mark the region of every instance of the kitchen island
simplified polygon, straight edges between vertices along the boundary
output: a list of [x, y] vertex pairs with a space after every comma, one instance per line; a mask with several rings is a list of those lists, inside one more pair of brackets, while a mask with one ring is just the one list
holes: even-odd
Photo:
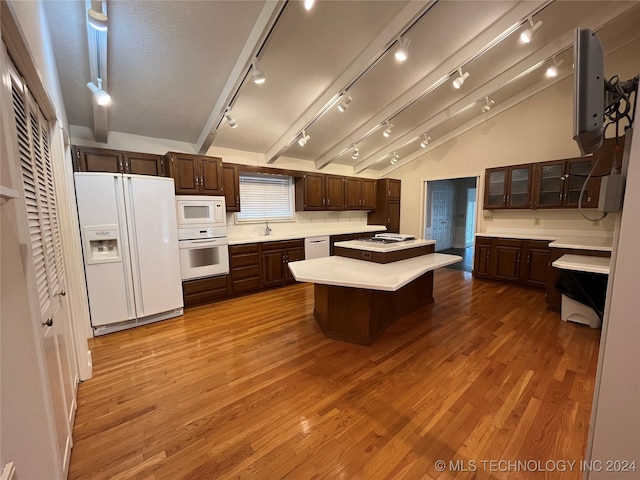
[[[335, 256], [289, 263], [289, 268], [297, 281], [314, 283], [315, 308], [314, 315], [319, 325], [327, 337], [365, 345], [371, 345], [395, 319], [412, 312], [433, 302], [433, 270], [461, 261], [462, 256], [427, 253], [416, 257], [385, 263]], [[362, 242], [361, 248], [362, 252], [385, 250], [383, 245], [372, 245]], [[421, 241], [406, 242], [405, 249], [415, 248], [417, 243], [429, 245], [432, 253], [435, 241]], [[388, 250], [397, 251], [403, 249], [401, 242], [388, 246]]]

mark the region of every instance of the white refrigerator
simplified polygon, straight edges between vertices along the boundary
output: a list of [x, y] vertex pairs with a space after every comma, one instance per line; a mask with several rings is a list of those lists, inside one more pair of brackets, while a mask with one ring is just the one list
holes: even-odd
[[177, 316], [183, 314], [183, 303], [177, 233], [175, 200], [173, 179], [169, 178], [137, 175], [80, 172], [74, 173], [91, 320], [94, 334], [98, 335]]

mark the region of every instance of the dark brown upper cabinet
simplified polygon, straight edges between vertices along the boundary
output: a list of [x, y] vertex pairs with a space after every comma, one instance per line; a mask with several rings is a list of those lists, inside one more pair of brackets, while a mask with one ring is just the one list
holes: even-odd
[[223, 176], [223, 187], [226, 204], [226, 212], [240, 212], [239, 174], [238, 165], [224, 163], [222, 164]]
[[303, 177], [296, 179], [296, 210], [312, 211], [335, 210], [345, 210], [344, 193], [345, 191], [344, 178], [340, 176], [319, 174], [315, 173], [305, 173]]
[[375, 210], [376, 206], [376, 199], [377, 183], [375, 179], [368, 179], [349, 177], [344, 178], [345, 186], [345, 210]]
[[597, 208], [600, 179], [594, 176], [584, 185], [592, 168], [593, 162], [592, 157], [580, 158], [539, 163], [534, 165], [534, 190], [532, 204], [532, 208], [577, 208], [581, 191], [584, 184], [581, 207], [586, 208]]
[[485, 188], [484, 209], [504, 209], [531, 208], [532, 174], [532, 164], [527, 164], [487, 169], [485, 177]]
[[179, 153], [174, 152], [170, 152], [165, 155], [169, 163], [171, 177], [174, 178], [176, 194], [205, 195], [224, 195], [222, 163], [221, 158]]
[[401, 181], [393, 179], [377, 179], [376, 196], [376, 207], [375, 211], [370, 211], [368, 215], [367, 223], [371, 225], [385, 225], [389, 233], [399, 233], [400, 227], [400, 205]]
[[73, 161], [74, 171], [85, 172], [98, 172], [162, 176], [166, 176], [164, 157], [159, 155], [123, 151], [91, 147], [73, 146]]

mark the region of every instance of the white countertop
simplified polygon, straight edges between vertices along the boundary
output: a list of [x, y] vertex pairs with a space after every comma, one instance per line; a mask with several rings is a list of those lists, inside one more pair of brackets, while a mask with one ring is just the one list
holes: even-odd
[[339, 227], [333, 226], [323, 227], [317, 224], [309, 225], [308, 230], [298, 232], [271, 234], [267, 236], [263, 235], [241, 235], [235, 236], [231, 233], [228, 237], [228, 244], [232, 245], [278, 241], [300, 239], [317, 236], [350, 234], [352, 233], [379, 232], [387, 230], [384, 225], [345, 225], [345, 227]]
[[437, 242], [434, 240], [425, 240], [417, 239], [415, 240], [408, 240], [400, 242], [388, 243], [380, 243], [357, 240], [339, 242], [335, 242], [335, 246], [353, 249], [385, 253], [419, 247], [425, 245], [433, 245]]
[[554, 248], [563, 248], [583, 250], [607, 251], [612, 252], [612, 237], [588, 236], [566, 235], [557, 235], [546, 233], [534, 233], [530, 234], [524, 233], [511, 234], [502, 232], [500, 233], [476, 233], [476, 237], [504, 238], [542, 240], [546, 240], [550, 241], [549, 247]]
[[297, 281], [375, 290], [396, 291], [425, 273], [463, 260], [461, 256], [434, 253], [399, 261], [383, 264], [336, 256], [320, 258], [288, 263], [289, 268]]
[[604, 274], [609, 274], [610, 270], [610, 258], [606, 257], [597, 257], [582, 255], [565, 254], [551, 264], [552, 266], [560, 269], [584, 272]]

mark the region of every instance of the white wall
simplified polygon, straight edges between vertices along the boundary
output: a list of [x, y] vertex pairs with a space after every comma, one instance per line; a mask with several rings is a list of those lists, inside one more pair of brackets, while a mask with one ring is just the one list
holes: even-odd
[[[602, 471], [592, 473], [586, 478], [593, 480], [614, 478], [622, 480], [640, 479], [640, 298], [637, 293], [640, 270], [640, 258], [638, 251], [640, 236], [640, 133], [637, 126], [630, 153], [623, 210], [617, 227], [612, 258], [612, 274], [607, 299], [608, 310], [605, 314], [593, 408], [590, 445], [593, 449], [586, 454], [588, 459], [602, 462]], [[606, 471], [607, 461], [635, 461], [635, 471]], [[640, 110], [636, 104], [636, 115]]]
[[[426, 153], [417, 159], [391, 172], [388, 176], [402, 180], [401, 219], [401, 232], [420, 236], [423, 217], [423, 181], [482, 175], [481, 184], [484, 180], [485, 168], [524, 163], [531, 163], [579, 156], [579, 150], [572, 136], [573, 77], [568, 77], [554, 84], [541, 92], [493, 117], [450, 141]], [[612, 233], [613, 221], [603, 222], [597, 228], [582, 218], [576, 210], [550, 211], [519, 211], [515, 216], [508, 212], [489, 213], [486, 220], [480, 214], [477, 229], [483, 231], [488, 228], [510, 227], [513, 220], [521, 216], [529, 229], [550, 227], [545, 223], [566, 220], [578, 230], [594, 233]], [[640, 39], [605, 57], [607, 75], [619, 74], [624, 79], [634, 77], [640, 70], [640, 56], [636, 55], [640, 47]], [[535, 218], [541, 218], [541, 226], [534, 225]], [[483, 185], [477, 187], [481, 193]]]

